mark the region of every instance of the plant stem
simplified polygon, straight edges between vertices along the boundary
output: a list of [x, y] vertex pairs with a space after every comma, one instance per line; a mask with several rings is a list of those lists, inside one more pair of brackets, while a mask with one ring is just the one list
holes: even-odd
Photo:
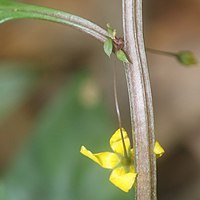
[[143, 36], [142, 11], [142, 0], [122, 0], [123, 4], [123, 26], [125, 46], [124, 47], [126, 52], [131, 60], [131, 63], [125, 65], [126, 71], [127, 85], [128, 89], [130, 106], [133, 141], [135, 152], [135, 159], [136, 171], [138, 175], [136, 183], [136, 200], [157, 200], [156, 189], [156, 159], [153, 150], [155, 141], [154, 130], [153, 108], [152, 103], [152, 98], [151, 89], [144, 45]]
[[176, 56], [177, 54], [173, 52], [163, 51], [149, 48], [146, 48], [146, 52], [147, 51], [151, 53], [163, 55], [172, 56]]
[[90, 21], [78, 16], [62, 11], [49, 8], [45, 7], [28, 4], [18, 3], [20, 2], [8, 1], [0, 1], [0, 23], [7, 22], [5, 21], [16, 19], [21, 19], [25, 18], [38, 19], [46, 20], [63, 24], [66, 24], [84, 32], [94, 37], [98, 40], [104, 43], [108, 36], [108, 35], [107, 31]]

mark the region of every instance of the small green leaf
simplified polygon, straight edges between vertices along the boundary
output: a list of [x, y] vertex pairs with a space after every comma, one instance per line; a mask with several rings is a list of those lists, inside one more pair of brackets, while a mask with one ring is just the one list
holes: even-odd
[[124, 51], [122, 50], [118, 50], [116, 53], [116, 55], [118, 59], [119, 60], [125, 63], [129, 63], [129, 61]]
[[185, 65], [189, 66], [190, 65], [196, 64], [197, 62], [197, 61], [193, 53], [189, 51], [180, 51], [182, 52], [178, 52], [176, 55], [177, 60], [182, 64]]
[[107, 32], [110, 38], [114, 39], [116, 35], [116, 29], [113, 29], [108, 23], [107, 25]]
[[113, 49], [113, 43], [111, 38], [109, 38], [105, 41], [104, 46], [104, 52], [110, 57], [111, 54]]

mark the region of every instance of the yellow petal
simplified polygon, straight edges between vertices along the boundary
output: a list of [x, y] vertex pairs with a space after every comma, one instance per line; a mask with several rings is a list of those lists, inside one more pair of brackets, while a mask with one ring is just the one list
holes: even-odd
[[[122, 155], [124, 155], [124, 149], [122, 141], [120, 129], [118, 129], [112, 136], [110, 140], [110, 145], [113, 151]], [[130, 147], [130, 140], [129, 140], [127, 132], [124, 130], [126, 129], [122, 129], [123, 137], [124, 139], [127, 152], [129, 151]]]
[[157, 158], [161, 157], [164, 153], [165, 152], [161, 145], [156, 141], [155, 144], [154, 149], [154, 153], [155, 153]]
[[101, 167], [109, 169], [113, 169], [114, 168], [119, 164], [120, 160], [120, 159], [117, 154], [109, 152], [105, 152], [94, 154], [90, 151], [88, 150], [83, 146], [82, 145], [80, 152], [84, 155], [91, 159], [95, 162], [99, 164]]
[[110, 181], [111, 182], [116, 186], [125, 192], [128, 192], [132, 187], [135, 181], [137, 175], [134, 170], [134, 168], [132, 168], [128, 173], [124, 167], [119, 167], [115, 169], [114, 169], [111, 174], [109, 179]]

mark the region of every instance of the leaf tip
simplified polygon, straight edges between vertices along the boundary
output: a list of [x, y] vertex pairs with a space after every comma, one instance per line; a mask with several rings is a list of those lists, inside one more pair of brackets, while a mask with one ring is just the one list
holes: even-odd
[[128, 58], [127, 57], [127, 56], [123, 50], [118, 50], [116, 53], [116, 55], [118, 59], [119, 60], [127, 64], [130, 63]]

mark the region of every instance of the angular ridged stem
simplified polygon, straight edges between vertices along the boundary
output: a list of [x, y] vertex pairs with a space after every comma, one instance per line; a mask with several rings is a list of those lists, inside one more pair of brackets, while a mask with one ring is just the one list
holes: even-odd
[[143, 34], [142, 11], [142, 0], [122, 0], [123, 10], [123, 26], [125, 46], [125, 50], [129, 57], [131, 61], [131, 63], [125, 65], [130, 107], [131, 117], [131, 121], [133, 137], [133, 143], [135, 151], [135, 159], [136, 171], [138, 175], [136, 183], [136, 200], [157, 200], [156, 189], [156, 158], [153, 152], [155, 142], [154, 129], [154, 122], [153, 113], [152, 98], [150, 82], [145, 50], [144, 45]]

